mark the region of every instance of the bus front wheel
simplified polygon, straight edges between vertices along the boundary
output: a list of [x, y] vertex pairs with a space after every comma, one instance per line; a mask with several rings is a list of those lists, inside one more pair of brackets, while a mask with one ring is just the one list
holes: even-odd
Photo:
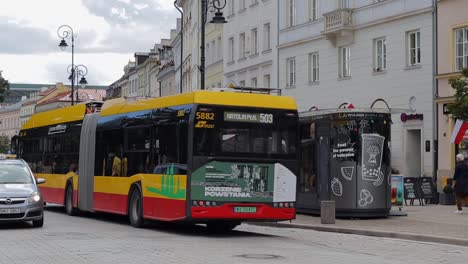
[[76, 211], [74, 207], [73, 206], [73, 189], [70, 183], [67, 187], [66, 191], [65, 204], [65, 210], [68, 215], [72, 216], [76, 214]]
[[135, 227], [139, 228], [143, 226], [144, 222], [142, 210], [142, 200], [140, 191], [136, 188], [134, 189], [133, 189], [130, 196], [129, 207], [129, 216], [130, 224], [134, 227]]

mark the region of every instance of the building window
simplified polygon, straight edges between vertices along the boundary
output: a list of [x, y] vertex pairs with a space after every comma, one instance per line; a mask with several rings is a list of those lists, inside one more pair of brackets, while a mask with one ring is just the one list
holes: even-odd
[[350, 8], [350, 4], [349, 0], [338, 0], [340, 10], [341, 9]]
[[288, 11], [287, 16], [288, 27], [292, 27], [295, 26], [296, 16], [296, 0], [288, 0], [287, 13]]
[[319, 0], [309, 0], [309, 19], [310, 21], [314, 21], [318, 19], [319, 19]]
[[295, 86], [296, 82], [296, 65], [295, 58], [288, 58], [286, 61], [286, 65], [287, 81], [287, 85], [285, 86], [290, 87]]
[[211, 55], [210, 50], [211, 52], [210, 48], [210, 44], [208, 44], [210, 43], [206, 44], [206, 52], [207, 56], [206, 60], [209, 65], [210, 61], [212, 61]]
[[235, 1], [229, 1], [229, 15], [231, 15], [235, 14]]
[[229, 55], [228, 53], [229, 58], [229, 62], [233, 62], [234, 60], [234, 38], [232, 37], [230, 38], [229, 39]]
[[340, 47], [339, 50], [339, 76], [340, 78], [349, 77], [350, 75], [350, 48], [348, 47]]
[[270, 76], [271, 75], [267, 74], [265, 75], [264, 75], [263, 79], [263, 83], [264, 87], [269, 88], [271, 85]]
[[264, 51], [270, 50], [271, 48], [271, 38], [270, 23], [266, 23], [268, 24], [264, 24]]
[[309, 82], [311, 83], [320, 81], [319, 80], [319, 53], [317, 52], [315, 53], [313, 53], [309, 54]]
[[256, 28], [251, 30], [251, 49], [252, 55], [254, 55], [258, 53], [258, 35], [257, 30]]
[[240, 87], [245, 87], [245, 80], [241, 80], [239, 83]]
[[244, 10], [246, 7], [246, 0], [239, 0], [240, 3], [239, 10], [240, 11]]
[[408, 66], [412, 66], [419, 65], [421, 62], [421, 53], [420, 36], [420, 32], [418, 31], [412, 31], [407, 33], [407, 39], [408, 45], [407, 43], [408, 50], [407, 54], [408, 60]]
[[246, 54], [245, 39], [245, 33], [241, 33], [239, 36], [239, 57], [240, 59], [245, 58]]
[[456, 69], [457, 71], [461, 71], [463, 69], [468, 67], [468, 27], [464, 28], [456, 29], [455, 33], [456, 41], [455, 39], [456, 47]]
[[386, 43], [385, 38], [381, 38], [379, 39], [375, 39], [374, 42], [374, 72], [378, 72], [382, 71], [386, 69]]
[[217, 61], [217, 57], [216, 54], [217, 56], [216, 43], [214, 39], [211, 44], [211, 51], [212, 57], [211, 62], [213, 63]]
[[218, 37], [217, 55], [218, 60], [221, 60], [222, 58], [222, 38], [220, 37]]
[[251, 81], [251, 87], [256, 88], [257, 86], [257, 78], [255, 77], [256, 78], [252, 78]]

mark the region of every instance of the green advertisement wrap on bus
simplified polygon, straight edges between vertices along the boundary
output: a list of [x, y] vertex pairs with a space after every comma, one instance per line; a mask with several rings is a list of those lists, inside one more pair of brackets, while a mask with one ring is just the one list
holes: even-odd
[[213, 161], [196, 170], [192, 175], [192, 192], [191, 196], [193, 200], [203, 200], [233, 202], [272, 202], [295, 201], [296, 176], [293, 173], [281, 164], [241, 163], [221, 162]]

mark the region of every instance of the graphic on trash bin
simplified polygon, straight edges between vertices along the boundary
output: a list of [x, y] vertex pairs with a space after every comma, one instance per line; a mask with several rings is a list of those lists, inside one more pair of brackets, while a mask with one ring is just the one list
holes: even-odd
[[341, 173], [343, 177], [344, 178], [349, 181], [351, 181], [353, 176], [354, 171], [354, 167], [341, 167]]
[[341, 197], [343, 194], [343, 186], [341, 182], [338, 178], [333, 178], [332, 182], [331, 183], [331, 189], [334, 195], [337, 196]]
[[368, 205], [373, 203], [374, 199], [374, 198], [370, 191], [366, 189], [362, 189], [360, 193], [359, 204], [359, 206], [364, 207], [365, 207]]
[[362, 159], [362, 180], [372, 181], [374, 186], [378, 186], [381, 185], [384, 179], [384, 176], [381, 170], [381, 167], [385, 137], [381, 136], [377, 134], [362, 134], [362, 151], [361, 155]]

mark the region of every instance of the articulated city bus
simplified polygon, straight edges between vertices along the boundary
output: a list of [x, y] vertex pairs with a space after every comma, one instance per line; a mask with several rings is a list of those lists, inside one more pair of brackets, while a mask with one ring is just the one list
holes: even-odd
[[47, 182], [40, 187], [46, 202], [64, 205], [67, 213], [71, 215], [79, 211], [97, 211], [128, 215], [131, 224], [136, 227], [143, 226], [144, 220], [177, 221], [206, 224], [209, 228], [227, 230], [235, 227], [243, 221], [279, 221], [295, 219], [296, 177], [298, 170], [298, 142], [297, 138], [298, 116], [295, 101], [290, 97], [256, 93], [208, 91], [198, 91], [179, 95], [128, 102], [104, 103], [99, 112], [91, 110], [100, 108], [100, 104], [81, 104], [56, 110], [35, 114], [22, 128], [19, 135], [18, 155], [27, 161], [38, 177], [45, 178]]

